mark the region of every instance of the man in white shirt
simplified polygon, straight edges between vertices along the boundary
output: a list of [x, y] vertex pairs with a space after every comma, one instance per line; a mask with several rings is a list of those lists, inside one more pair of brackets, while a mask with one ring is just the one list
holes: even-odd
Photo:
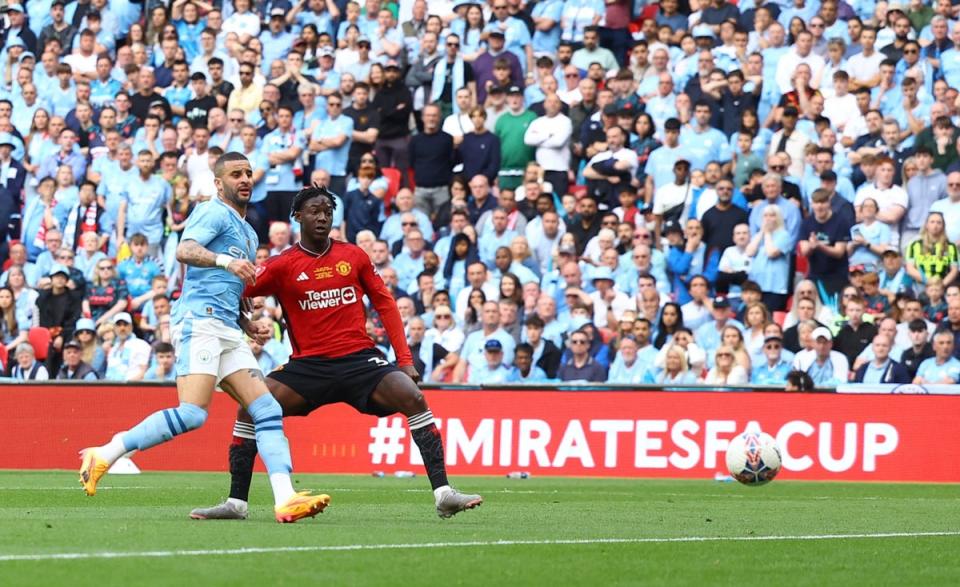
[[839, 132], [843, 132], [849, 122], [856, 119], [860, 114], [856, 97], [848, 91], [850, 76], [846, 71], [839, 70], [834, 72], [832, 77], [834, 93], [831, 97], [825, 99], [823, 115], [829, 119], [833, 127]]
[[792, 91], [792, 77], [797, 68], [801, 63], [806, 64], [811, 68], [811, 85], [815, 88], [819, 86], [821, 72], [825, 65], [824, 59], [818, 55], [812, 52], [813, 42], [812, 34], [808, 31], [803, 31], [798, 34], [794, 48], [783, 55], [777, 67], [776, 82], [783, 94]]
[[675, 178], [674, 182], [659, 187], [654, 194], [652, 211], [656, 222], [655, 228], [654, 243], [660, 242], [665, 216], [677, 220], [683, 215], [671, 211], [680, 206], [685, 206], [691, 192], [691, 186], [689, 180], [690, 162], [681, 158], [676, 161], [673, 167]]
[[459, 111], [451, 114], [444, 119], [441, 130], [453, 137], [454, 145], [456, 148], [462, 143], [464, 135], [477, 130], [469, 115], [469, 111], [473, 108], [473, 95], [469, 88], [465, 87], [458, 90], [455, 97]]
[[930, 211], [942, 213], [944, 219], [947, 236], [950, 241], [955, 243], [960, 241], [960, 172], [954, 172], [948, 174], [946, 181], [946, 191], [947, 197], [936, 201], [931, 206]]
[[598, 266], [593, 269], [592, 281], [596, 290], [589, 295], [594, 309], [593, 322], [597, 327], [602, 328], [619, 323], [620, 319], [626, 310], [635, 310], [635, 304], [632, 298], [615, 289], [613, 273], [610, 268], [605, 266]]
[[571, 120], [562, 113], [562, 103], [557, 93], [546, 96], [543, 104], [545, 114], [531, 122], [525, 133], [524, 140], [528, 146], [536, 147], [536, 161], [544, 171], [544, 179], [552, 184], [555, 193], [563, 195], [567, 193], [570, 158], [570, 142], [573, 130]]
[[871, 88], [877, 86], [880, 81], [879, 69], [881, 62], [887, 57], [882, 53], [875, 50], [875, 45], [877, 33], [873, 27], [863, 27], [859, 40], [862, 49], [861, 53], [852, 56], [847, 60], [846, 70], [851, 78], [851, 83], [854, 89], [862, 87]]
[[132, 326], [132, 318], [128, 312], [119, 312], [113, 318], [115, 338], [107, 354], [107, 367], [104, 379], [115, 381], [142, 381], [149, 364], [151, 349], [149, 344], [133, 335]]

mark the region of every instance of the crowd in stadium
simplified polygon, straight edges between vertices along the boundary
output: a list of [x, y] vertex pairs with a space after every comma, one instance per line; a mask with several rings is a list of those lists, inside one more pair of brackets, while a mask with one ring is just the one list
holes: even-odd
[[[362, 246], [395, 296], [419, 370], [427, 382], [494, 384], [569, 381], [670, 384], [835, 386], [845, 383], [956, 383], [960, 377], [960, 20], [960, 6], [944, 0], [915, 0], [904, 6], [866, 0], [687, 1], [573, 0], [400, 1], [286, 0], [10, 1], [3, 17], [0, 93], [1, 358], [8, 375], [17, 379], [172, 380], [175, 376], [169, 321], [184, 271], [174, 254], [188, 214], [217, 193], [211, 164], [224, 152], [238, 151], [250, 158], [256, 181], [247, 216], [260, 238], [257, 265], [295, 244], [299, 227], [289, 214], [292, 197], [302, 186], [320, 182], [338, 195], [334, 236]], [[274, 323], [275, 339], [253, 349], [265, 371], [283, 364], [291, 352], [280, 310], [272, 299], [253, 299], [253, 317]], [[389, 358], [393, 352], [373, 311], [366, 329]]]

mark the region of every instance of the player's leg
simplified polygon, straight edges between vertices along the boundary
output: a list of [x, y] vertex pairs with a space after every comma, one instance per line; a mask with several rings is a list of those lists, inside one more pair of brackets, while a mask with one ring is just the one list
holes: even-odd
[[253, 366], [232, 372], [221, 381], [221, 386], [245, 406], [254, 424], [257, 448], [267, 469], [275, 500], [276, 519], [281, 522], [290, 522], [322, 512], [331, 499], [326, 495], [310, 495], [306, 492], [298, 493], [294, 491], [290, 475], [292, 467], [288, 443], [284, 434], [282, 422], [283, 415], [281, 406], [268, 390], [263, 377], [247, 345], [243, 344], [230, 354], [234, 365], [253, 360]]
[[133, 450], [145, 450], [203, 425], [207, 417], [206, 409], [211, 399], [215, 383], [215, 375], [194, 374], [178, 377], [177, 382], [180, 404], [175, 408], [161, 410], [153, 413], [128, 431], [117, 434], [106, 445], [85, 449], [82, 453], [83, 460], [80, 472], [80, 480], [86, 493], [91, 496], [95, 494], [97, 483], [102, 476], [119, 457]]
[[463, 494], [450, 487], [445, 469], [443, 441], [423, 394], [414, 381], [404, 373], [394, 370], [382, 378], [369, 398], [372, 402], [385, 410], [398, 412], [406, 416], [411, 435], [419, 449], [434, 492], [438, 514], [442, 517], [449, 517], [466, 509], [472, 509], [483, 502], [482, 496]]
[[[232, 439], [229, 449], [229, 467], [231, 478], [230, 494], [227, 500], [215, 506], [194, 509], [189, 516], [194, 519], [245, 519], [247, 515], [249, 493], [257, 451], [254, 421], [242, 404], [238, 410]], [[269, 376], [266, 379], [267, 388], [280, 405], [284, 416], [304, 416], [310, 413], [311, 408], [304, 398], [286, 385]]]

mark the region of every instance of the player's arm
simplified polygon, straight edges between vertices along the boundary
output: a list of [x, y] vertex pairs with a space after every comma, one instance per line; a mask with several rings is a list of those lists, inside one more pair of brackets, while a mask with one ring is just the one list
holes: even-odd
[[251, 284], [255, 282], [256, 272], [254, 265], [250, 261], [233, 257], [223, 253], [217, 254], [205, 247], [221, 232], [222, 223], [213, 210], [210, 203], [201, 210], [195, 211], [189, 218], [181, 241], [176, 249], [176, 257], [179, 262], [195, 267], [204, 268], [220, 267], [238, 277], [246, 283]]
[[237, 324], [244, 333], [259, 344], [262, 345], [269, 341], [272, 335], [272, 329], [266, 325], [259, 321], [251, 320], [250, 316], [253, 306], [251, 298], [241, 298], [241, 307], [238, 316]]
[[405, 336], [403, 322], [395, 301], [382, 279], [374, 272], [372, 264], [364, 254], [363, 259], [359, 272], [359, 277], [363, 291], [371, 301], [377, 311], [386, 330], [388, 337], [397, 357], [397, 365], [415, 380], [420, 379], [413, 366], [412, 355]]

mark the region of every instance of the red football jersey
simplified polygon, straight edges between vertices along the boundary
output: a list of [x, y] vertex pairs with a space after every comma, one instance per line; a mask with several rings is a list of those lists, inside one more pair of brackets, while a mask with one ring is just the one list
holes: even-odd
[[271, 258], [257, 269], [256, 284], [245, 288], [244, 297], [274, 296], [282, 307], [293, 348], [293, 358], [310, 357], [337, 358], [375, 347], [374, 343], [366, 333], [366, 314], [362, 299], [366, 295], [380, 316], [396, 354], [398, 366], [413, 366], [412, 355], [406, 340], [402, 320], [393, 297], [364, 251], [357, 246], [333, 240], [331, 246], [323, 255], [312, 254], [297, 244], [281, 254]]

